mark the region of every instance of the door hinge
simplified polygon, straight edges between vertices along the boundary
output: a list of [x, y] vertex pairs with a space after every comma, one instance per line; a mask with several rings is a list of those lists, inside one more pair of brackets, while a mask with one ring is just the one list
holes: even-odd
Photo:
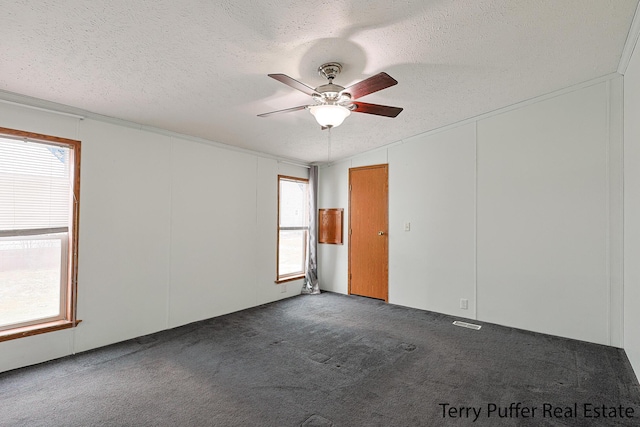
[[352, 235], [352, 229], [349, 230], [349, 235]]
[[349, 185], [349, 191], [352, 191], [352, 185]]

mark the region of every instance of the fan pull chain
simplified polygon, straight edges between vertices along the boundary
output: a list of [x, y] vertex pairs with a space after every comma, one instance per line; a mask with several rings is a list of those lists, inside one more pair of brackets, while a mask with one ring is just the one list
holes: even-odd
[[327, 160], [327, 164], [331, 163], [330, 162], [331, 154], [331, 127], [329, 127], [328, 130], [328, 149]]

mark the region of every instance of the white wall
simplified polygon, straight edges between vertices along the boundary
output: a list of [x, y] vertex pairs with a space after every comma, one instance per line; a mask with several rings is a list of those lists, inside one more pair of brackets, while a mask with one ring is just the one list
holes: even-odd
[[302, 281], [275, 285], [277, 205], [277, 174], [308, 177], [308, 170], [256, 155], [126, 126], [88, 119], [84, 120], [0, 103], [0, 126], [68, 138], [82, 140], [79, 247], [78, 316], [83, 322], [75, 328], [0, 343], [0, 372], [44, 361], [299, 294]]
[[610, 344], [608, 303], [610, 292], [607, 257], [608, 233], [608, 94], [606, 82], [487, 119], [478, 122], [478, 198], [477, 219], [478, 317], [486, 321], [604, 344]]
[[[448, 131], [415, 138], [410, 142], [389, 148], [389, 216], [390, 220], [389, 239], [390, 261], [389, 284], [390, 302], [475, 319], [475, 124], [468, 124]], [[469, 308], [465, 310], [460, 309], [461, 298], [467, 299]], [[404, 225], [407, 221], [410, 225], [410, 232], [404, 231]]]
[[75, 351], [81, 351], [167, 328], [166, 299], [168, 289], [171, 189], [170, 175], [166, 172], [170, 165], [171, 142], [169, 137], [84, 119], [80, 124], [78, 139], [82, 140], [81, 151], [81, 178], [78, 277], [78, 318], [83, 321], [75, 333]]
[[625, 326], [624, 343], [625, 350], [638, 377], [640, 378], [640, 52], [637, 45], [624, 76], [624, 210], [624, 305], [624, 322]]
[[[412, 138], [394, 146], [363, 155], [321, 170], [320, 208], [347, 207], [348, 167], [389, 162], [390, 229], [389, 234], [389, 302], [603, 344], [622, 346], [621, 220], [621, 77], [558, 93], [440, 131]], [[347, 293], [347, 248], [321, 245], [320, 284], [323, 289]], [[461, 297], [469, 301], [469, 309], [459, 309]], [[411, 231], [404, 232], [404, 222], [411, 222]], [[331, 267], [322, 264], [331, 259]]]
[[222, 314], [242, 309], [255, 304], [253, 296], [246, 289], [255, 282], [256, 255], [252, 243], [256, 235], [256, 202], [257, 158], [243, 153], [229, 152], [219, 148], [185, 142], [175, 144], [172, 159], [171, 268], [171, 294], [169, 300], [169, 314], [170, 326], [175, 326], [210, 317], [212, 312]]

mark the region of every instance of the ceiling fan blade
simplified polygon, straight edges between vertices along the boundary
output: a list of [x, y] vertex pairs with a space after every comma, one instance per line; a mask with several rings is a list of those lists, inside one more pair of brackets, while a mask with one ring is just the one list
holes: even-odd
[[382, 105], [365, 103], [356, 101], [352, 103], [357, 107], [352, 111], [355, 112], [364, 113], [382, 116], [391, 117], [396, 117], [404, 109], [402, 108]]
[[281, 110], [274, 111], [266, 113], [259, 114], [258, 117], [265, 117], [276, 114], [284, 113], [302, 110], [307, 108], [308, 106], [306, 105], [302, 105], [304, 106], [299, 106]]
[[308, 95], [313, 95], [318, 93], [314, 89], [284, 74], [268, 74], [268, 76], [285, 84], [304, 93]]
[[386, 73], [382, 72], [346, 88], [342, 92], [350, 93], [353, 100], [392, 86], [397, 84], [398, 82]]

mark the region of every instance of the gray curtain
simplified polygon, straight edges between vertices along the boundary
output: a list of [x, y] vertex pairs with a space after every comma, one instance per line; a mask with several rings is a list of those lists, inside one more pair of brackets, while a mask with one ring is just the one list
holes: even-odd
[[318, 166], [311, 166], [309, 174], [309, 234], [307, 256], [307, 264], [304, 283], [302, 290], [302, 294], [319, 294], [320, 292], [317, 271], [317, 237], [318, 233], [317, 216]]

